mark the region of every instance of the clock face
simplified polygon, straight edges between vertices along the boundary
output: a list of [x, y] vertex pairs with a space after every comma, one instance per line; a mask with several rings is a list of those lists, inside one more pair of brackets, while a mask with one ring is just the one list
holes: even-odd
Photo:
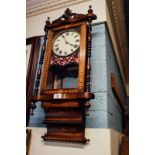
[[65, 30], [57, 34], [54, 39], [53, 47], [53, 51], [56, 55], [65, 57], [66, 56], [73, 54], [78, 49], [80, 45], [80, 36], [79, 32], [73, 29], [69, 30]]

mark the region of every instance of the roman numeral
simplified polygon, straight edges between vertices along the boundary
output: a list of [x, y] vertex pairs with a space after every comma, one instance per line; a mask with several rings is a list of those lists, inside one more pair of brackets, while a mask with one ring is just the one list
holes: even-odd
[[79, 42], [79, 40], [74, 41], [77, 42]]
[[66, 35], [67, 37], [69, 34], [69, 32], [67, 32]]
[[59, 50], [59, 48], [56, 48], [55, 51], [58, 52]]
[[79, 46], [75, 44], [74, 47], [77, 48]]
[[62, 51], [60, 49], [59, 54], [62, 54]]
[[79, 36], [77, 35], [75, 36], [73, 37], [76, 38]]

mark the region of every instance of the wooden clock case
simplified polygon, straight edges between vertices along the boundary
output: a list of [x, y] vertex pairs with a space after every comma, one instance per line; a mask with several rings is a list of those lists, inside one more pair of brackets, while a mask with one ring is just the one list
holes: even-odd
[[[80, 142], [85, 143], [90, 140], [85, 138], [85, 125], [86, 119], [84, 118], [88, 115], [87, 111], [90, 106], [89, 100], [94, 99], [94, 94], [90, 93], [90, 73], [91, 67], [90, 63], [91, 53], [91, 35], [92, 25], [91, 27], [92, 20], [96, 19], [96, 16], [90, 6], [87, 15], [72, 13], [71, 9], [66, 9], [65, 13], [61, 17], [57, 19], [52, 22], [49, 21], [49, 17], [46, 22], [45, 29], [45, 34], [44, 43], [42, 48], [35, 86], [34, 93], [32, 100], [33, 102], [31, 106], [33, 112], [36, 106], [34, 102], [42, 101], [42, 105], [41, 105], [45, 112], [45, 119], [43, 123], [45, 123], [47, 127], [47, 133], [42, 137], [45, 141], [50, 140], [66, 141], [75, 142]], [[50, 64], [52, 52], [54, 33], [59, 30], [63, 30], [73, 28], [78, 27], [80, 30], [80, 43], [79, 52], [78, 75], [78, 83], [76, 88], [71, 88], [47, 89], [47, 81], [50, 68]], [[39, 93], [40, 80], [41, 82], [41, 88]], [[44, 62], [44, 67], [42, 66]]]

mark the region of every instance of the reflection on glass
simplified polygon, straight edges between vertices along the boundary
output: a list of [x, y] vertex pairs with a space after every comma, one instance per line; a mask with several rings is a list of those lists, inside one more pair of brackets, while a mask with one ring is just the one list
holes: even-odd
[[73, 88], [77, 88], [78, 84], [78, 64], [71, 64], [73, 65], [64, 66], [66, 67], [54, 66], [50, 67], [49, 69], [47, 81], [46, 88], [49, 89], [58, 89]]
[[47, 89], [58, 89], [73, 88], [77, 88], [78, 86], [78, 71], [79, 57], [80, 37], [80, 31], [79, 27], [75, 27], [75, 28], [56, 31], [54, 34], [53, 45], [51, 53], [51, 57], [50, 66], [48, 72], [48, 76], [46, 86]]

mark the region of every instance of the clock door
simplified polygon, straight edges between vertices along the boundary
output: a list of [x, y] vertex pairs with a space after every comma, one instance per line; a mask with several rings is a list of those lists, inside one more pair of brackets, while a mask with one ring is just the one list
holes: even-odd
[[78, 88], [78, 63], [77, 65], [76, 63], [65, 67], [56, 66], [52, 66], [49, 70], [48, 73], [48, 77], [46, 85], [46, 89], [48, 90], [53, 89], [63, 89], [74, 88]]
[[[85, 61], [82, 61], [82, 59], [85, 59], [86, 55], [86, 50], [82, 47], [85, 46], [86, 48], [86, 37], [82, 37], [86, 35], [86, 22], [82, 22], [80, 23], [75, 24], [75, 26], [70, 27], [70, 25], [69, 24], [67, 28], [60, 27], [55, 29], [49, 33], [49, 38], [51, 38], [52, 42], [52, 46], [49, 47], [46, 56], [46, 60], [48, 67], [46, 71], [47, 77], [43, 76], [43, 81], [45, 81], [43, 85], [44, 89], [47, 92], [52, 92], [52, 90], [77, 90], [76, 93], [79, 89], [83, 89], [84, 92], [84, 83], [85, 79], [84, 75], [85, 67]], [[51, 42], [47, 43], [51, 45]]]

